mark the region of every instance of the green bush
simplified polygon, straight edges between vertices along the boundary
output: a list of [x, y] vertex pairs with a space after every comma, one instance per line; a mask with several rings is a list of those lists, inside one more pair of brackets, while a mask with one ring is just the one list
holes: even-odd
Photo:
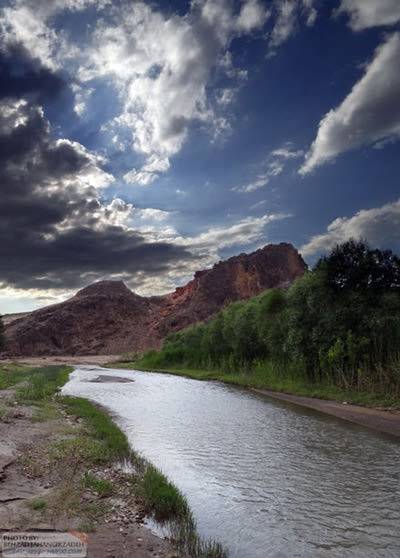
[[340, 388], [379, 392], [393, 395], [400, 394], [399, 364], [400, 358], [400, 260], [389, 251], [370, 250], [366, 243], [351, 241], [335, 248], [330, 255], [320, 260], [312, 271], [307, 272], [287, 289], [271, 289], [250, 300], [231, 304], [206, 323], [195, 325], [167, 337], [161, 350], [146, 353], [140, 363], [143, 367], [161, 369], [178, 367], [190, 369], [221, 370], [227, 373], [253, 373], [257, 363], [268, 361], [272, 366], [277, 384], [279, 373], [286, 382], [290, 373], [293, 379], [316, 385], [327, 384]]

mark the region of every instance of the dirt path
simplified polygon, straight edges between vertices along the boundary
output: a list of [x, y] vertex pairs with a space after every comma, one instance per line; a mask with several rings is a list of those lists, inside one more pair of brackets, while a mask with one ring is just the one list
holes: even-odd
[[364, 407], [350, 404], [331, 401], [288, 394], [262, 389], [255, 389], [254, 387], [253, 391], [263, 395], [305, 407], [355, 423], [362, 426], [399, 437], [400, 437], [400, 411], [391, 411]]
[[112, 495], [104, 497], [87, 488], [82, 488], [81, 480], [86, 468], [85, 463], [78, 463], [72, 454], [52, 462], [51, 452], [58, 443], [80, 437], [83, 427], [80, 420], [66, 415], [55, 406], [45, 410], [16, 403], [14, 390], [0, 390], [0, 407], [2, 411], [0, 417], [0, 532], [12, 530], [40, 530], [63, 531], [73, 529], [84, 531], [89, 517], [94, 523], [94, 531], [89, 533], [88, 558], [171, 558], [176, 556], [168, 542], [156, 536], [143, 525], [143, 512], [130, 494], [126, 474], [118, 468], [108, 465], [90, 466], [90, 471], [103, 478], [110, 480], [116, 488]]

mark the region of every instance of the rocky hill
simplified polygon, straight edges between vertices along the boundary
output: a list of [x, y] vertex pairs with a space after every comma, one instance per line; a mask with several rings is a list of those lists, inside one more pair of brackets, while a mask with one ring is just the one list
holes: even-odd
[[7, 354], [18, 356], [116, 354], [128, 351], [139, 351], [158, 346], [166, 335], [212, 315], [227, 303], [251, 297], [269, 288], [286, 286], [304, 273], [306, 266], [296, 249], [290, 244], [282, 243], [278, 245], [268, 245], [250, 254], [242, 254], [216, 264], [210, 269], [196, 272], [194, 278], [186, 286], [177, 288], [173, 293], [156, 297], [142, 297], [129, 290], [122, 281], [100, 281], [81, 290], [72, 298], [62, 303], [49, 306], [6, 322]]

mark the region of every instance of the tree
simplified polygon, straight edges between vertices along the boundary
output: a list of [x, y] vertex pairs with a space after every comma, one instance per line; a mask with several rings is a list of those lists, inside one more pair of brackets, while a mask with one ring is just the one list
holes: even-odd
[[0, 316], [0, 351], [2, 351], [4, 349], [5, 345], [5, 341], [4, 326], [1, 315]]
[[350, 240], [336, 246], [329, 255], [320, 259], [316, 265], [315, 270], [325, 271], [327, 284], [335, 290], [376, 291], [382, 291], [395, 289], [400, 291], [400, 258], [388, 250], [371, 249], [365, 241]]

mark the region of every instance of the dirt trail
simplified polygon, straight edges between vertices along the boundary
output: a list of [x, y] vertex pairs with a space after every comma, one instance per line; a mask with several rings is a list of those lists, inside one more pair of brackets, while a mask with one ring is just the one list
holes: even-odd
[[400, 411], [396, 410], [391, 411], [381, 409], [364, 407], [351, 404], [337, 402], [288, 394], [262, 389], [255, 389], [254, 387], [253, 391], [263, 395], [319, 411], [326, 414], [331, 415], [350, 422], [398, 437], [400, 437]]
[[[113, 470], [109, 465], [95, 472], [113, 481], [118, 488], [116, 494], [107, 498], [101, 497], [88, 490], [82, 490], [79, 486], [82, 470], [78, 470], [76, 475], [71, 477], [71, 484], [67, 491], [78, 490], [77, 504], [79, 509], [70, 510], [60, 499], [58, 480], [65, 481], [62, 476], [70, 473], [74, 465], [72, 456], [65, 462], [59, 463], [57, 470], [48, 459], [48, 449], [53, 444], [77, 435], [82, 427], [80, 420], [58, 413], [58, 416], [38, 419], [38, 410], [34, 407], [15, 403], [14, 390], [1, 390], [0, 395], [0, 406], [2, 410], [0, 418], [0, 532], [12, 530], [40, 530], [63, 531], [73, 529], [84, 530], [82, 526], [87, 517], [82, 513], [86, 506], [99, 507], [109, 505], [109, 511], [100, 517], [95, 527], [95, 532], [89, 532], [88, 558], [173, 558], [175, 554], [168, 542], [156, 536], [143, 525], [143, 514], [138, 505], [129, 497], [123, 472]], [[49, 502], [45, 510], [35, 506], [40, 500]], [[62, 507], [60, 514], [57, 505]]]

